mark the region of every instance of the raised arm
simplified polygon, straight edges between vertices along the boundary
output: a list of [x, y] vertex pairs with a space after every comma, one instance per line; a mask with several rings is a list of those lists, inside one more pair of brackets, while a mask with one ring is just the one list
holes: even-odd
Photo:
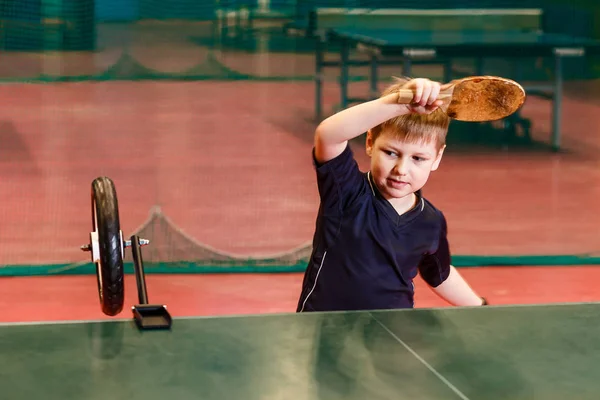
[[384, 122], [397, 116], [413, 112], [428, 113], [433, 111], [443, 103], [437, 99], [440, 89], [440, 84], [426, 79], [421, 78], [411, 80], [397, 87], [409, 88], [414, 91], [413, 104], [409, 105], [398, 104], [398, 95], [396, 91], [376, 99], [343, 110], [322, 121], [315, 131], [314, 143], [315, 147], [315, 158], [322, 163], [337, 157], [345, 148], [348, 141], [366, 132], [372, 128]]

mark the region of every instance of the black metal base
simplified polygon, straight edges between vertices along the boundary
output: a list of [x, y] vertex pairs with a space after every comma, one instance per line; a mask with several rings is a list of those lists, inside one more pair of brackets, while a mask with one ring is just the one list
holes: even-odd
[[145, 304], [132, 307], [132, 310], [135, 322], [139, 329], [145, 330], [158, 329], [170, 329], [172, 324], [172, 318], [167, 310], [165, 305], [150, 305]]
[[140, 238], [134, 234], [131, 238], [131, 244], [133, 255], [135, 272], [137, 284], [139, 304], [131, 308], [132, 309], [135, 322], [139, 329], [143, 330], [150, 329], [170, 329], [172, 324], [172, 318], [165, 305], [154, 305], [148, 304], [148, 301], [142, 255], [141, 251]]

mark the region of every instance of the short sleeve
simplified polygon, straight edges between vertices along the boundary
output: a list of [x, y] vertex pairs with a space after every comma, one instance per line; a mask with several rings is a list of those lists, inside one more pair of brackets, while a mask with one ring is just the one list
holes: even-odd
[[447, 224], [444, 216], [442, 215], [438, 244], [437, 249], [432, 253], [424, 255], [418, 267], [421, 276], [426, 283], [432, 287], [437, 287], [447, 279], [450, 272], [451, 260], [451, 256], [447, 234]]
[[364, 191], [366, 183], [365, 178], [353, 156], [351, 148], [348, 144], [343, 152], [335, 158], [323, 163], [317, 162], [313, 147], [313, 161], [315, 166], [322, 211], [326, 214], [340, 214], [358, 195]]

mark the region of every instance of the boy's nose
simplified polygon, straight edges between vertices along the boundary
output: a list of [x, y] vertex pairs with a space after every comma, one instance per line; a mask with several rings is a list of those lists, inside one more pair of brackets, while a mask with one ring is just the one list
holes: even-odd
[[394, 173], [398, 175], [406, 175], [408, 171], [408, 163], [406, 160], [402, 159], [400, 159], [396, 164], [394, 169]]

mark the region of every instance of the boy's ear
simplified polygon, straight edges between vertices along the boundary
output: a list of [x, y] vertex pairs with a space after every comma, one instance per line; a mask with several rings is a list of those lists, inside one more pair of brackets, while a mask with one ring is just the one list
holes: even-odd
[[433, 171], [437, 170], [441, 161], [446, 145], [444, 145], [439, 151], [435, 161], [434, 162], [432, 166], [431, 171]]
[[367, 132], [365, 144], [366, 148], [366, 152], [369, 157], [372, 155], [373, 143], [372, 135], [371, 130], [368, 130]]

